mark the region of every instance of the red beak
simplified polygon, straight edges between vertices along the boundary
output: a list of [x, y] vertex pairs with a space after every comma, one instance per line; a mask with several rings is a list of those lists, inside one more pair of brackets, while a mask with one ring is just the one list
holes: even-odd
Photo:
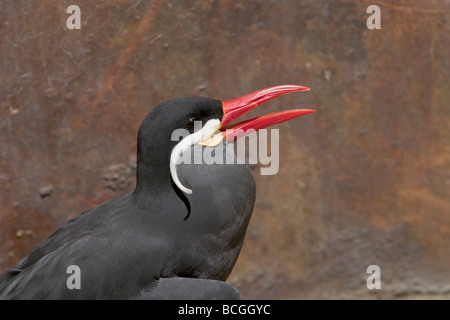
[[297, 109], [273, 113], [254, 118], [230, 125], [226, 125], [234, 120], [262, 104], [268, 101], [288, 93], [299, 91], [307, 91], [311, 88], [295, 85], [281, 85], [260, 90], [235, 99], [222, 102], [224, 113], [221, 124], [222, 136], [229, 141], [234, 139], [275, 124], [281, 123], [300, 116], [315, 112], [315, 110], [305, 109]]

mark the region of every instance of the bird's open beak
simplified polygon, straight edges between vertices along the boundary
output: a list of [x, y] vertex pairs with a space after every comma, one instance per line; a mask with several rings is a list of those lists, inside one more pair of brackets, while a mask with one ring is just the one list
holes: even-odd
[[224, 139], [230, 141], [275, 124], [281, 123], [300, 116], [315, 112], [315, 110], [305, 109], [296, 109], [273, 113], [232, 124], [233, 121], [262, 104], [273, 99], [291, 92], [304, 91], [311, 90], [305, 86], [291, 85], [281, 85], [260, 90], [235, 99], [224, 101], [222, 102], [224, 115], [220, 124], [216, 131], [212, 132], [203, 139], [200, 144], [207, 146], [213, 147], [217, 145]]

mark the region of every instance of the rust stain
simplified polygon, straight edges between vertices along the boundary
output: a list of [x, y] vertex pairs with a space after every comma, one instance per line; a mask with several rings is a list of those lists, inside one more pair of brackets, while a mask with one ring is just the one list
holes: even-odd
[[[445, 0], [416, 1], [295, 1], [116, 1], [86, 2], [82, 9], [85, 24], [78, 33], [64, 30], [68, 0], [55, 6], [53, 0], [29, 1], [3, 1], [0, 7], [1, 32], [4, 37], [0, 43], [0, 225], [0, 272], [10, 267], [66, 220], [100, 203], [129, 191], [134, 187], [135, 162], [128, 160], [130, 154], [135, 155], [137, 128], [149, 110], [159, 102], [177, 96], [194, 94], [226, 99], [273, 85], [293, 83], [312, 87], [308, 93], [284, 97], [263, 107], [261, 114], [292, 107], [317, 109], [313, 116], [280, 126], [280, 167], [277, 175], [261, 177], [257, 165], [253, 170], [257, 184], [257, 203], [241, 254], [230, 279], [247, 298], [348, 298], [449, 297], [440, 284], [449, 279], [450, 189], [450, 94], [448, 4]], [[380, 296], [370, 293], [364, 285], [365, 268], [372, 263], [379, 263], [387, 285]], [[382, 12], [382, 30], [369, 31], [366, 27], [366, 8], [372, 4], [380, 5]]]
[[97, 94], [93, 102], [90, 110], [91, 114], [95, 113], [99, 105], [103, 100], [106, 94], [110, 91], [114, 91], [114, 85], [121, 71], [126, 65], [133, 54], [140, 44], [145, 33], [151, 24], [161, 11], [166, 0], [156, 0], [151, 2], [150, 7], [145, 14], [140, 23], [137, 29], [131, 37], [127, 45], [121, 53], [115, 65], [111, 69], [108, 74], [104, 76], [105, 84]]

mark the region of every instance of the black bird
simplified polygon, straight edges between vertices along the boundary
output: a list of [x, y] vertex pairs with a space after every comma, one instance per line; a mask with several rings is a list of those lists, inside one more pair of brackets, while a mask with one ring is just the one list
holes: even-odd
[[[290, 92], [308, 90], [303, 86], [286, 85], [264, 89], [239, 98], [222, 102], [204, 97], [191, 97], [171, 100], [160, 104], [151, 111], [140, 126], [137, 144], [137, 184], [133, 192], [102, 204], [68, 221], [0, 278], [0, 299], [237, 299], [241, 296], [235, 288], [225, 283], [238, 257], [255, 202], [255, 184], [252, 174], [245, 164], [232, 157], [233, 163], [225, 161], [210, 164], [180, 163], [181, 156], [190, 155], [191, 159], [205, 150], [226, 158], [230, 156], [226, 151], [234, 138], [247, 134], [250, 128], [256, 130], [315, 111], [303, 109], [281, 112], [259, 117], [231, 125], [232, 121], [264, 102]], [[68, 266], [78, 266], [78, 287], [69, 286], [73, 271], [68, 272]], [[177, 128], [185, 131], [182, 141], [173, 138]]]

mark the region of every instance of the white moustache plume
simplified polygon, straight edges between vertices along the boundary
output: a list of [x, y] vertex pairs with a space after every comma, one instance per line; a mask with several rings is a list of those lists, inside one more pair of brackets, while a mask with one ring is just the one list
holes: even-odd
[[170, 160], [170, 172], [173, 180], [177, 187], [182, 191], [187, 194], [192, 194], [192, 190], [184, 186], [179, 180], [177, 173], [177, 168], [178, 160], [183, 153], [193, 145], [199, 143], [204, 140], [210, 137], [217, 131], [220, 126], [220, 121], [217, 119], [212, 119], [207, 121], [205, 125], [199, 130], [187, 136], [180, 141], [172, 150]]

